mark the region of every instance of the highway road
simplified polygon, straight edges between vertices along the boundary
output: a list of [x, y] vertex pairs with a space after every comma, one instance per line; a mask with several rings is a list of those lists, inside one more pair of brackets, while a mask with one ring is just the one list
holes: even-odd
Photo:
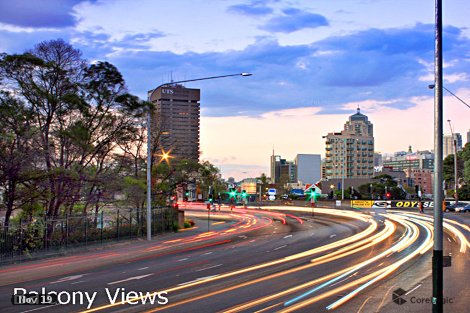
[[[429, 257], [432, 248], [432, 217], [411, 212], [390, 210], [356, 211], [316, 208], [312, 217], [312, 208], [295, 206], [258, 208], [237, 208], [232, 211], [224, 206], [221, 212], [212, 212], [209, 226], [206, 219], [208, 213], [203, 206], [189, 206], [184, 210], [197, 221], [196, 227], [187, 231], [156, 237], [152, 242], [137, 241], [70, 256], [0, 267], [0, 312], [229, 312], [322, 312], [326, 311], [351, 312], [391, 312], [411, 305], [410, 301], [402, 307], [392, 302], [391, 290], [399, 284], [411, 295], [426, 289], [417, 282], [430, 274]], [[460, 270], [464, 281], [469, 279], [469, 241], [470, 229], [467, 222], [448, 218], [445, 224], [446, 249], [452, 252], [454, 269]], [[45, 305], [11, 305], [11, 297], [16, 288], [17, 293], [35, 291], [58, 292], [61, 304]], [[464, 288], [454, 288], [452, 296], [461, 306], [470, 304], [464, 296], [468, 290]], [[426, 310], [427, 306], [411, 307], [412, 311]]]

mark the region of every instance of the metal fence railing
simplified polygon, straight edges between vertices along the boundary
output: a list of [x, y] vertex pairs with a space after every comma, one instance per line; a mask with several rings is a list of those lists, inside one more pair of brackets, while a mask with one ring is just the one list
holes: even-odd
[[[64, 252], [68, 249], [86, 246], [93, 244], [102, 244], [107, 242], [140, 237], [145, 237], [147, 232], [146, 219], [147, 214], [146, 210], [124, 209], [104, 213], [103, 211], [97, 214], [66, 215], [62, 217], [52, 218], [35, 218], [27, 221], [21, 220], [11, 223], [8, 227], [0, 226], [0, 262], [12, 260], [20, 260], [32, 258], [42, 253]], [[152, 235], [175, 230], [178, 220], [177, 211], [172, 208], [154, 208], [151, 213], [152, 229]]]

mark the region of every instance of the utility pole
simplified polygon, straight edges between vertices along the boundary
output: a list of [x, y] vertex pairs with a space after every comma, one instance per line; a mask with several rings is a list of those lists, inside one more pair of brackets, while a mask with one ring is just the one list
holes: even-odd
[[433, 313], [443, 313], [443, 214], [442, 210], [443, 200], [442, 184], [443, 180], [443, 75], [442, 70], [443, 66], [442, 47], [442, 0], [435, 0], [435, 77], [434, 100], [434, 148], [435, 152], [434, 171], [434, 184], [433, 188], [434, 204], [434, 240], [432, 264], [433, 289], [432, 308]]

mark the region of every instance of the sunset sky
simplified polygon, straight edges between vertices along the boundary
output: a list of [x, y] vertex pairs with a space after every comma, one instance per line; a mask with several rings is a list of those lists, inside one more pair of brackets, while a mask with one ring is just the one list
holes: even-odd
[[[221, 169], [224, 177], [253, 177], [269, 170], [269, 157], [273, 152], [291, 160], [299, 153], [324, 154], [324, 134], [342, 130], [344, 123], [358, 106], [374, 125], [375, 149], [385, 154], [407, 149], [410, 144], [414, 150], [433, 150], [433, 91], [426, 87], [434, 81], [434, 0], [393, 1], [389, 0], [283, 1], [182, 0], [172, 1], [148, 0], [104, 0], [100, 1], [56, 0], [0, 0], [0, 52], [21, 53], [42, 41], [62, 38], [81, 50], [88, 61], [107, 61], [117, 66], [124, 76], [130, 91], [145, 100], [146, 91], [164, 82], [244, 72], [254, 73], [249, 77], [236, 77], [189, 83], [187, 87], [201, 89], [201, 159], [211, 161]], [[470, 0], [449, 0], [444, 2], [444, 85], [470, 104]], [[447, 121], [451, 120], [455, 132], [460, 132], [465, 143], [470, 129], [470, 109], [445, 91], [444, 106], [445, 134], [451, 133]]]

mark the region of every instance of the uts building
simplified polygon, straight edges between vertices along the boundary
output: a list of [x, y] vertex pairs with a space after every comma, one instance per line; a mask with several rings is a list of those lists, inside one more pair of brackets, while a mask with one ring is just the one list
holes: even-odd
[[155, 107], [152, 118], [152, 132], [154, 136], [160, 136], [157, 146], [157, 152], [161, 149], [168, 152], [171, 148], [171, 155], [177, 159], [186, 159], [199, 161], [200, 112], [200, 89], [190, 89], [178, 84], [159, 87], [152, 95], [151, 101]]

